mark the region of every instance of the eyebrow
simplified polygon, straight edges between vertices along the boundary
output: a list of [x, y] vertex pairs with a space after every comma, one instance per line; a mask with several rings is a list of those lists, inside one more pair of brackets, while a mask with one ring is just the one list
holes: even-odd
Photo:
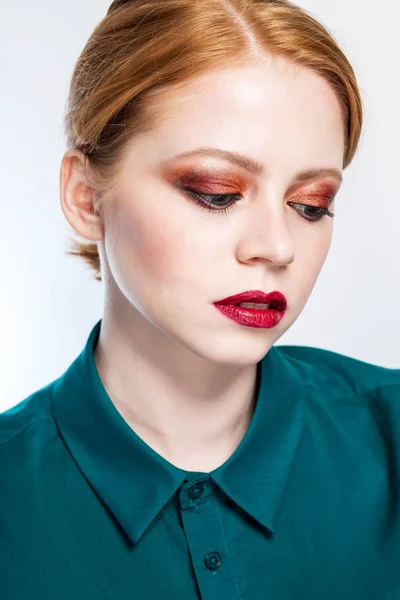
[[[197, 149], [179, 154], [178, 157], [188, 157], [193, 155], [214, 156], [224, 159], [241, 167], [253, 174], [260, 175], [265, 173], [265, 169], [263, 165], [254, 159], [250, 157], [234, 152], [215, 148], [197, 148]], [[296, 174], [294, 178], [295, 182], [304, 182], [312, 179], [330, 176], [336, 178], [340, 183], [343, 179], [342, 174], [337, 168], [315, 168], [313, 169], [304, 170]]]

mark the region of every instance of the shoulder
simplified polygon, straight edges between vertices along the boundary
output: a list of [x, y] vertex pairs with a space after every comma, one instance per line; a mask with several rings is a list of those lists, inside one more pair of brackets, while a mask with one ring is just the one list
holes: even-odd
[[3, 453], [7, 453], [9, 448], [18, 444], [27, 444], [30, 438], [32, 444], [37, 443], [40, 437], [46, 435], [46, 431], [55, 428], [55, 423], [52, 414], [50, 399], [53, 383], [51, 383], [34, 392], [14, 406], [0, 413], [0, 459]]
[[0, 514], [7, 514], [7, 527], [4, 528], [5, 523], [0, 517], [0, 538], [5, 539], [11, 544], [13, 539], [19, 536], [22, 527], [24, 535], [37, 535], [33, 530], [40, 522], [45, 528], [48, 517], [49, 502], [64, 474], [65, 466], [65, 448], [52, 415], [51, 404], [52, 384], [36, 391], [11, 408], [0, 414]]
[[299, 380], [305, 384], [305, 419], [307, 435], [312, 436], [314, 441], [312, 447], [317, 444], [326, 456], [335, 457], [345, 465], [346, 461], [358, 465], [357, 470], [365, 473], [365, 477], [378, 479], [384, 474], [390, 473], [391, 485], [396, 485], [396, 490], [400, 479], [400, 369], [384, 367], [335, 352], [314, 347], [298, 346], [276, 346], [281, 358], [299, 375]]
[[315, 388], [328, 396], [343, 399], [348, 397], [383, 396], [387, 398], [391, 398], [400, 405], [400, 369], [384, 367], [329, 350], [308, 346], [299, 346], [283, 345], [275, 347], [279, 354], [292, 364], [307, 386]]

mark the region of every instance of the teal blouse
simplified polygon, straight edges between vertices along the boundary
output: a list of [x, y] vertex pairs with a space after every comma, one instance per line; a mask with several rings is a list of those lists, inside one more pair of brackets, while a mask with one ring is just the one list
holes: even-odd
[[0, 415], [0, 600], [395, 600], [400, 599], [400, 369], [387, 369], [326, 350], [301, 346], [273, 346], [257, 366], [257, 401], [252, 421], [238, 448], [223, 465], [211, 472], [186, 472], [167, 462], [134, 433], [112, 403], [97, 372], [93, 355], [101, 327], [101, 319], [93, 328], [82, 352], [61, 376]]

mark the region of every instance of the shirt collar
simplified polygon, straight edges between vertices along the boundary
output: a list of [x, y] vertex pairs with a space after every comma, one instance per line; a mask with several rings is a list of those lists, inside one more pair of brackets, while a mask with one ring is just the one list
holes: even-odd
[[[174, 466], [158, 454], [133, 431], [116, 408], [107, 393], [98, 373], [94, 359], [94, 352], [100, 333], [101, 319], [91, 331], [84, 349], [62, 376], [55, 381], [52, 387], [52, 404], [54, 417], [66, 445], [83, 474], [135, 544], [159, 512], [184, 481], [187, 472]], [[228, 460], [209, 474], [219, 487], [240, 507], [270, 531], [274, 531], [282, 497], [301, 436], [304, 410], [304, 386], [300, 377], [290, 362], [274, 345], [257, 365], [258, 396], [252, 420], [240, 444]]]

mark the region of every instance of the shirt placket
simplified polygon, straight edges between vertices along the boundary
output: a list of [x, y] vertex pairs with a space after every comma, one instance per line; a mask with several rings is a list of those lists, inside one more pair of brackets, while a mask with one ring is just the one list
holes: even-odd
[[226, 541], [222, 519], [223, 509], [216, 485], [208, 475], [202, 474], [191, 478], [183, 483], [179, 491], [179, 504], [182, 522], [191, 558], [194, 573], [196, 577], [202, 600], [211, 600], [225, 598], [242, 600], [238, 588]]

